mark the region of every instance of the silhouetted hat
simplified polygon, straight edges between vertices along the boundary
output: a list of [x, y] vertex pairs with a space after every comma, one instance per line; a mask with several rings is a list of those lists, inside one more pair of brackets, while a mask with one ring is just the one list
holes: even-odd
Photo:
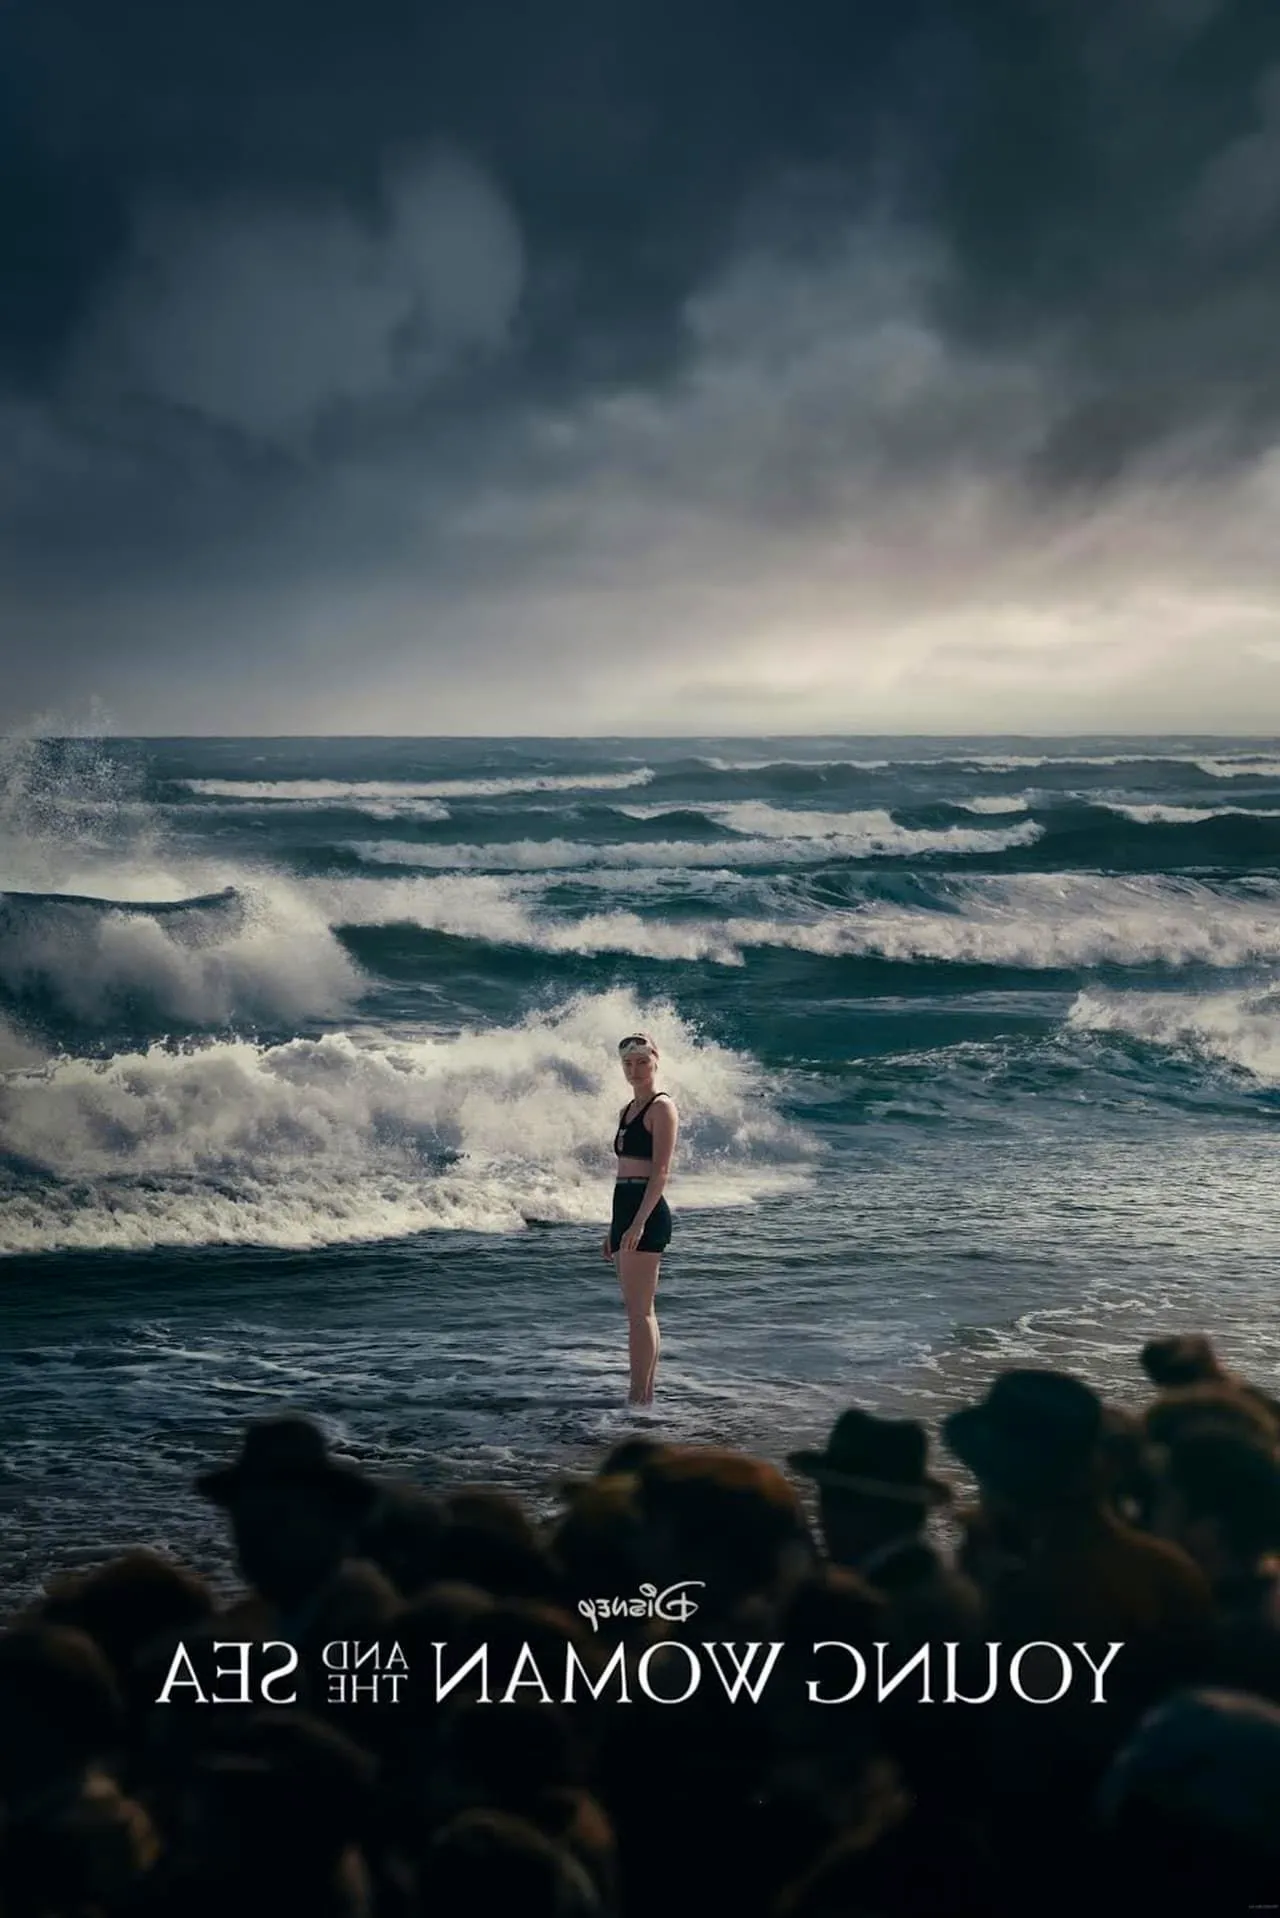
[[855, 1408], [842, 1414], [831, 1431], [825, 1450], [801, 1450], [788, 1454], [787, 1462], [791, 1469], [821, 1486], [874, 1498], [929, 1505], [943, 1504], [951, 1498], [951, 1487], [927, 1472], [928, 1434], [917, 1421], [882, 1419]]
[[943, 1442], [978, 1480], [1011, 1492], [1047, 1490], [1068, 1482], [1096, 1457], [1107, 1428], [1105, 1404], [1085, 1382], [1065, 1372], [1029, 1368], [1008, 1370], [996, 1378], [985, 1400], [952, 1413], [942, 1423]]
[[197, 1476], [195, 1489], [214, 1504], [229, 1507], [245, 1492], [267, 1484], [323, 1487], [337, 1502], [357, 1515], [372, 1508], [381, 1490], [352, 1463], [330, 1457], [323, 1434], [311, 1420], [297, 1416], [284, 1416], [255, 1422], [247, 1429], [239, 1457], [228, 1465]]

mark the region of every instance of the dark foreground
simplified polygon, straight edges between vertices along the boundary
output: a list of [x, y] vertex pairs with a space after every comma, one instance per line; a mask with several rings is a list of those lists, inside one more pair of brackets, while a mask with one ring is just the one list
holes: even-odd
[[1219, 1365], [1205, 1342], [1178, 1338], [1143, 1349], [1153, 1395], [1142, 1415], [1118, 1412], [1065, 1372], [1006, 1372], [943, 1429], [948, 1448], [979, 1490], [970, 1507], [928, 1469], [924, 1428], [852, 1412], [790, 1469], [817, 1492], [816, 1527], [791, 1477], [746, 1451], [624, 1440], [538, 1520], [509, 1492], [381, 1480], [328, 1451], [318, 1426], [288, 1416], [249, 1427], [238, 1458], [203, 1475], [199, 1492], [226, 1520], [244, 1585], [229, 1602], [181, 1564], [134, 1552], [52, 1585], [0, 1635], [0, 1910], [5, 1918], [289, 1918], [443, 1918], [490, 1911], [518, 1918], [679, 1918], [723, 1911], [741, 1918], [1001, 1918], [1014, 1912], [1245, 1911], [1280, 1899], [1280, 1405]]

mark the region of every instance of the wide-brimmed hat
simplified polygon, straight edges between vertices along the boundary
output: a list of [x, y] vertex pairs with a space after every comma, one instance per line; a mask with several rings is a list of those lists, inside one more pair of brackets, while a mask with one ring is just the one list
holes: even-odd
[[1065, 1372], [1029, 1368], [1009, 1370], [996, 1378], [985, 1400], [952, 1413], [943, 1421], [942, 1436], [949, 1450], [971, 1471], [976, 1479], [1008, 1492], [1050, 1490], [1068, 1483], [1095, 1461], [1108, 1427], [1103, 1400], [1083, 1381]]
[[840, 1415], [823, 1450], [801, 1450], [788, 1454], [787, 1462], [792, 1470], [826, 1488], [872, 1498], [935, 1506], [949, 1501], [952, 1488], [927, 1472], [928, 1434], [917, 1421], [883, 1419], [853, 1408]]
[[269, 1484], [322, 1487], [338, 1504], [357, 1514], [370, 1508], [379, 1496], [379, 1488], [351, 1462], [330, 1457], [322, 1431], [309, 1420], [299, 1416], [283, 1416], [254, 1422], [247, 1428], [239, 1457], [227, 1465], [199, 1475], [194, 1482], [199, 1493], [213, 1503], [226, 1508], [247, 1491]]

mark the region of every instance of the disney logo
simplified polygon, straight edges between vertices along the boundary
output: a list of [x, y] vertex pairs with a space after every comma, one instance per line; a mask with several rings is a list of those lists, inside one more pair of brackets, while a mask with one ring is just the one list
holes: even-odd
[[668, 1621], [686, 1622], [699, 1608], [687, 1594], [692, 1588], [703, 1589], [706, 1581], [683, 1581], [659, 1591], [652, 1583], [642, 1583], [635, 1598], [585, 1598], [578, 1601], [578, 1612], [590, 1622], [593, 1631], [599, 1631], [600, 1620], [608, 1618], [656, 1618]]

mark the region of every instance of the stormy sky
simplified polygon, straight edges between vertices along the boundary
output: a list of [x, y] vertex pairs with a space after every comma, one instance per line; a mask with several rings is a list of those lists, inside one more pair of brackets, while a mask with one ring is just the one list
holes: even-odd
[[1280, 9], [1275, 0], [602, 0], [130, 0], [7, 0], [0, 31], [0, 727], [101, 702], [122, 732], [572, 733], [1280, 731]]

